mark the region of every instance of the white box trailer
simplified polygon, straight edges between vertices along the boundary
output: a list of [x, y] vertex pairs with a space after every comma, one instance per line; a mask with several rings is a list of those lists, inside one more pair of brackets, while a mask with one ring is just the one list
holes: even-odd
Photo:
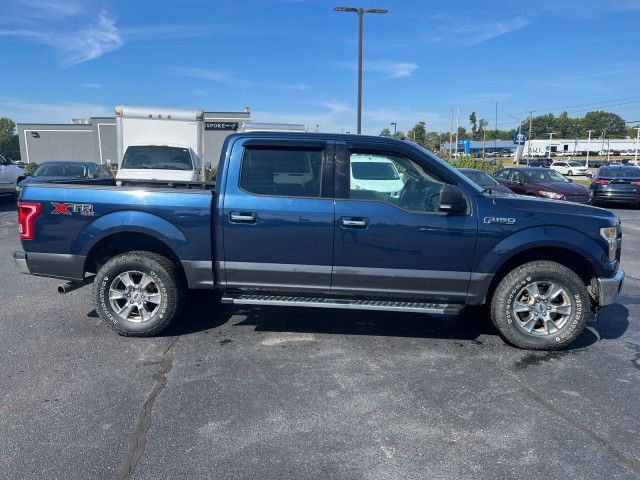
[[203, 137], [203, 110], [170, 109], [159, 107], [140, 107], [119, 105], [115, 109], [118, 162], [117, 179], [172, 181], [183, 182], [204, 180]]

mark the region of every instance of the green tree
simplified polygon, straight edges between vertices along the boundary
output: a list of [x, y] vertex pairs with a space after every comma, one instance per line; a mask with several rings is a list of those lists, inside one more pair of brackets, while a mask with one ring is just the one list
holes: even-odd
[[477, 127], [477, 119], [476, 112], [471, 112], [469, 119], [471, 127], [472, 133], [472, 137], [474, 140], [477, 139], [478, 128]]
[[485, 132], [487, 128], [489, 122], [486, 119], [482, 118], [479, 121], [478, 133], [479, 132]]
[[392, 134], [389, 128], [383, 128], [379, 135], [382, 136], [387, 137], [391, 137], [392, 135]]
[[20, 155], [18, 137], [15, 132], [16, 124], [10, 118], [2, 117], [0, 120], [0, 155], [15, 160], [20, 160]]
[[623, 118], [616, 114], [611, 112], [599, 111], [593, 111], [586, 114], [582, 120], [582, 127], [585, 132], [590, 129], [601, 134], [606, 128], [606, 134], [607, 138], [620, 137], [624, 137], [627, 132], [626, 124]]
[[427, 139], [426, 124], [425, 122], [417, 122], [414, 127], [407, 132], [407, 138], [412, 141], [426, 148]]

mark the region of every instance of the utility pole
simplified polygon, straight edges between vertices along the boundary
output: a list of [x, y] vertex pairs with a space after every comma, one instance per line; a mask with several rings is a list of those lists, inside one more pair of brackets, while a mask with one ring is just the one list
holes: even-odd
[[319, 124], [317, 123], [315, 124], [316, 128], [316, 133], [320, 132], [319, 131]]
[[550, 132], [549, 135], [550, 135], [549, 139], [548, 154], [548, 158], [550, 161], [551, 157], [551, 146], [553, 135], [557, 133], [555, 132]]
[[363, 18], [366, 13], [373, 14], [386, 14], [389, 10], [381, 9], [367, 9], [351, 7], [335, 7], [333, 11], [344, 12], [350, 12], [357, 13], [358, 17], [358, 87], [357, 110], [357, 133], [361, 135], [362, 119], [362, 73], [363, 31]]
[[635, 152], [634, 161], [637, 164], [638, 157], [639, 151], [638, 152], [640, 140], [640, 126], [637, 127], [635, 127], [633, 128], [637, 130], [637, 134], [635, 146]]
[[606, 127], [603, 131], [602, 138], [602, 146], [601, 151], [604, 151], [605, 142], [606, 138]]
[[482, 156], [483, 160], [485, 159], [485, 155], [486, 139], [486, 128], [483, 128], [483, 141]]
[[496, 100], [495, 109], [495, 132], [494, 147], [494, 151], [497, 152], [497, 146], [498, 126], [498, 103]]
[[536, 111], [530, 111], [529, 114], [529, 134], [527, 152], [527, 156], [530, 160], [531, 156], [531, 150], [532, 130], [532, 119], [533, 113]]
[[395, 122], [391, 122], [390, 125], [393, 125], [394, 129], [394, 132], [393, 137], [396, 138], [397, 138], [397, 123]]
[[594, 130], [588, 130], [588, 145], [586, 163], [586, 168], [590, 167], [589, 166], [590, 147], [591, 143], [591, 135]]
[[452, 131], [453, 127], [453, 107], [451, 107], [450, 129], [449, 142], [449, 157], [450, 159], [452, 155], [452, 151], [453, 133]]
[[459, 132], [459, 121], [460, 105], [458, 105], [457, 108], [456, 122], [455, 139], [455, 158], [458, 158], [458, 152]]

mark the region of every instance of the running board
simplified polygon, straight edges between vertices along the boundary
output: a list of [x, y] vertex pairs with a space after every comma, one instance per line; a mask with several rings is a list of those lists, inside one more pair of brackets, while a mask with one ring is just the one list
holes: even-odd
[[315, 297], [287, 296], [247, 294], [227, 295], [222, 297], [222, 303], [240, 305], [256, 305], [302, 307], [348, 309], [388, 311], [451, 315], [459, 313], [465, 305], [454, 304], [414, 302], [356, 299], [346, 299]]

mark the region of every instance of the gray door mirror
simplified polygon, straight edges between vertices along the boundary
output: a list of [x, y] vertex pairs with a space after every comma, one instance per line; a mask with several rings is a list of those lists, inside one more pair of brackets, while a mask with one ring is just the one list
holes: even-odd
[[458, 187], [454, 185], [444, 184], [441, 188], [439, 198], [439, 205], [438, 207], [439, 211], [447, 213], [452, 215], [466, 213], [467, 209], [467, 204], [465, 196], [462, 190]]

